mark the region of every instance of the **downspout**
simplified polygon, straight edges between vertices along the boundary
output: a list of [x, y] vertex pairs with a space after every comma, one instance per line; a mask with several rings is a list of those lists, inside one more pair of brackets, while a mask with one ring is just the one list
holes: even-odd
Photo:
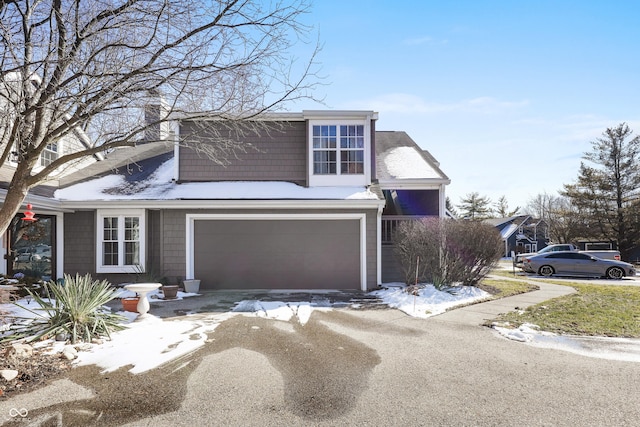
[[0, 265], [0, 274], [6, 275], [8, 270], [8, 260], [7, 256], [8, 240], [7, 234], [5, 231], [0, 237], [2, 240], [0, 246], [0, 254], [2, 262]]
[[56, 213], [55, 239], [56, 249], [56, 279], [64, 278], [64, 213], [58, 212], [60, 213]]
[[172, 135], [174, 140], [174, 167], [173, 178], [174, 182], [178, 182], [180, 177], [179, 170], [179, 160], [180, 158], [179, 153], [180, 127], [181, 124], [180, 121], [175, 121], [175, 130]]
[[376, 245], [377, 255], [377, 284], [380, 286], [382, 283], [382, 256], [381, 252], [382, 244], [382, 214], [384, 205], [379, 205], [377, 213], [377, 241]]
[[439, 215], [441, 218], [446, 217], [446, 203], [445, 190], [445, 186], [444, 184], [440, 184], [439, 195], [439, 204], [440, 206], [439, 211]]

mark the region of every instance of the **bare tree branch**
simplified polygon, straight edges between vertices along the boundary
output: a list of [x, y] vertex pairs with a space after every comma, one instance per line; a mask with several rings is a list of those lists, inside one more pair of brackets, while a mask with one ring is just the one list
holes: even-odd
[[[26, 0], [18, 2], [2, 1], [0, 8], [0, 164], [6, 165], [16, 152], [18, 156], [13, 180], [8, 189], [19, 196], [7, 197], [0, 211], [0, 230], [5, 230], [22, 203], [20, 195], [72, 164], [107, 150], [144, 143], [168, 143], [150, 137], [152, 130], [180, 116], [223, 118], [238, 129], [269, 111], [284, 109], [287, 103], [302, 98], [313, 98], [312, 92], [318, 80], [316, 57], [319, 47], [311, 44], [307, 62], [300, 65], [290, 52], [296, 42], [305, 41], [310, 29], [303, 24], [303, 15], [308, 9], [307, 0], [294, 0], [271, 3], [258, 0], [183, 0], [176, 2], [161, 0], [55, 0], [49, 1]], [[206, 141], [180, 140], [179, 144], [193, 146], [198, 153], [222, 164], [236, 152], [248, 149], [236, 140], [220, 136]], [[86, 132], [92, 145], [62, 152], [50, 164], [40, 165], [40, 156], [46, 148], [74, 138], [77, 132]], [[151, 105], [163, 105], [156, 119], [144, 122], [145, 108]]]

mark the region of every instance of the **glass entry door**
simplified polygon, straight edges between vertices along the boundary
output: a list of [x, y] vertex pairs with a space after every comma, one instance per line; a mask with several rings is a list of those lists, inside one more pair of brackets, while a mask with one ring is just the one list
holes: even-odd
[[9, 278], [18, 272], [37, 279], [50, 280], [55, 274], [55, 216], [41, 215], [36, 216], [37, 221], [32, 222], [22, 221], [22, 214], [13, 219], [7, 234], [9, 242], [9, 251], [7, 257], [7, 266]]

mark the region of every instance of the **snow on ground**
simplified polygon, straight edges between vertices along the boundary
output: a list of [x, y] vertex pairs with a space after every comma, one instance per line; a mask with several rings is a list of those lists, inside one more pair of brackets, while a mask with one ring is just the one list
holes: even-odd
[[405, 291], [406, 287], [401, 283], [389, 283], [384, 285], [384, 289], [373, 291], [372, 294], [378, 297], [391, 307], [396, 308], [411, 316], [425, 318], [443, 313], [451, 308], [458, 306], [477, 302], [489, 298], [490, 294], [475, 287], [468, 286], [451, 288], [447, 291], [439, 291], [432, 285], [425, 285], [419, 288], [416, 295], [410, 294]]
[[612, 360], [635, 362], [640, 362], [640, 339], [617, 338], [603, 337], [575, 336], [559, 335], [539, 330], [538, 325], [524, 324], [517, 328], [511, 328], [494, 324], [493, 328], [502, 336], [508, 339], [522, 342], [535, 347], [561, 350], [584, 356]]
[[[239, 315], [253, 316], [287, 322], [294, 321], [304, 326], [314, 310], [332, 310], [325, 306], [317, 306], [308, 302], [289, 302], [245, 300], [238, 303], [231, 312], [187, 315], [177, 319], [164, 319], [148, 314], [143, 318], [138, 318], [136, 313], [119, 312], [128, 318], [123, 331], [114, 332], [110, 339], [98, 344], [81, 344], [78, 358], [75, 363], [82, 365], [96, 364], [105, 372], [109, 372], [131, 365], [130, 372], [139, 373], [147, 371], [195, 350], [204, 345], [208, 338], [207, 334], [213, 332], [218, 325], [231, 317]], [[524, 325], [518, 329], [509, 329], [503, 325], [494, 327], [502, 336], [536, 346], [571, 351], [588, 356], [640, 362], [640, 340], [633, 340], [575, 337], [561, 337], [538, 331], [533, 325]], [[474, 287], [455, 287], [446, 292], [439, 291], [431, 285], [421, 286], [415, 296], [406, 292], [404, 284], [392, 283], [372, 293], [386, 304], [411, 316], [424, 318], [436, 315], [454, 307], [480, 301], [487, 298], [488, 294]], [[13, 304], [0, 304], [0, 311], [10, 313], [8, 317], [33, 317], [32, 313]], [[39, 347], [48, 346], [51, 352], [61, 352], [65, 344], [51, 341], [38, 343]], [[22, 298], [18, 303], [37, 312], [37, 306], [32, 299]], [[179, 292], [178, 298], [187, 298], [197, 295]], [[149, 297], [157, 302], [164, 301], [152, 292]], [[123, 290], [120, 296], [127, 296], [127, 291]], [[4, 329], [0, 323], [0, 333]]]

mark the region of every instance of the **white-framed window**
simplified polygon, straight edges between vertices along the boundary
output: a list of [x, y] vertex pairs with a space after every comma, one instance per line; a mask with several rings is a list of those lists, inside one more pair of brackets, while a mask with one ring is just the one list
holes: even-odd
[[[61, 141], [57, 141], [46, 145], [40, 156], [39, 162], [36, 166], [36, 170], [40, 170], [40, 169], [49, 165], [60, 157], [61, 150], [63, 145]], [[14, 145], [9, 157], [8, 158], [8, 165], [16, 166], [18, 162], [18, 148]]]
[[97, 229], [96, 272], [101, 273], [132, 273], [139, 272], [144, 269], [145, 261], [145, 237], [146, 233], [145, 214], [144, 210], [129, 210], [125, 211], [115, 210], [99, 210], [97, 216]]
[[370, 168], [366, 161], [369, 152], [370, 142], [370, 129], [365, 121], [348, 120], [344, 121], [318, 121], [311, 121], [309, 126], [310, 138], [310, 186], [343, 185], [367, 185], [369, 180]]
[[55, 142], [47, 144], [40, 157], [40, 166], [47, 166], [57, 159], [59, 154], [58, 149], [59, 145]]
[[313, 156], [313, 174], [318, 175], [335, 175], [364, 174], [364, 125], [313, 125], [312, 130], [313, 134], [312, 138]]
[[312, 145], [313, 149], [313, 175], [335, 175], [337, 172], [337, 126], [333, 125], [313, 125]]

